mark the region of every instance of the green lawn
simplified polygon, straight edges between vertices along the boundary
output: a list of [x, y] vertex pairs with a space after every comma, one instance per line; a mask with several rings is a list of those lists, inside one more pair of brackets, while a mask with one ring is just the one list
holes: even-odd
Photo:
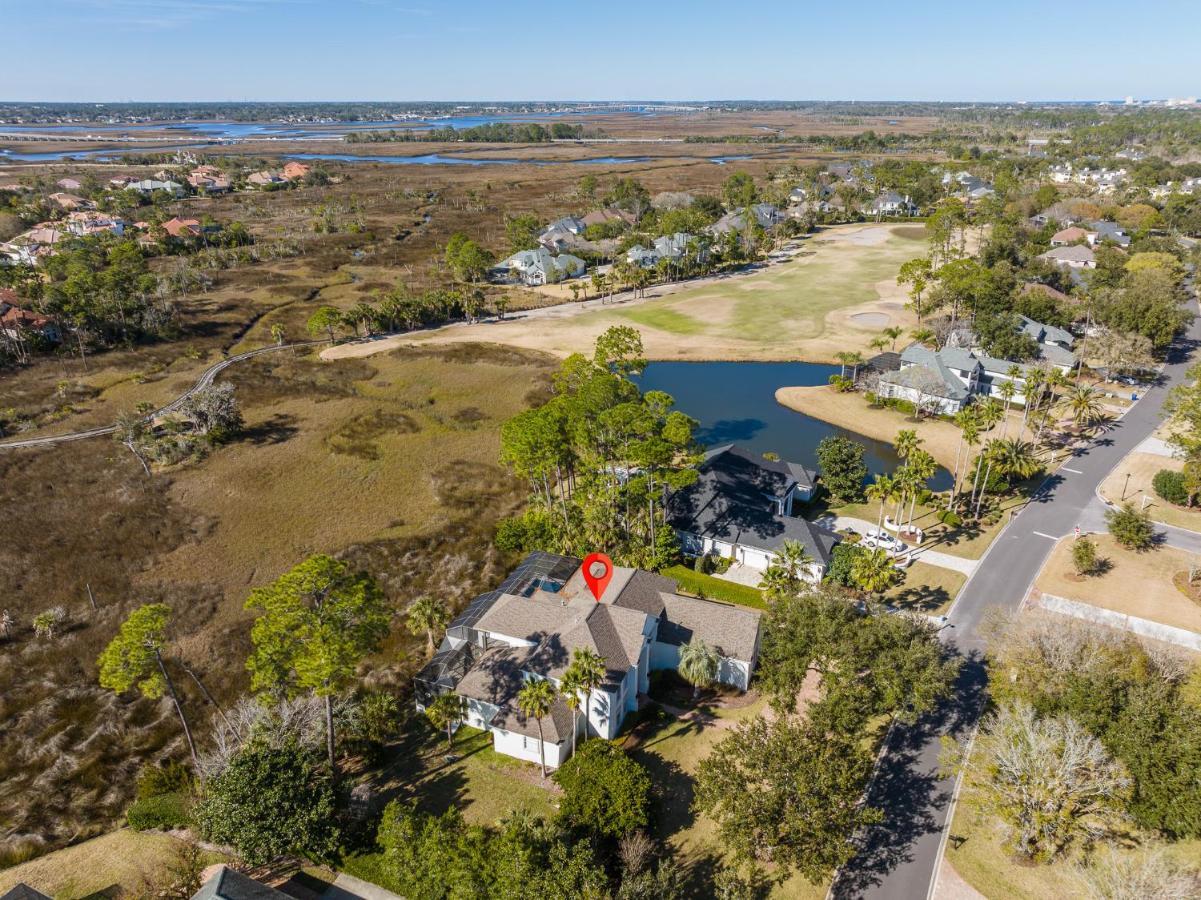
[[885, 594], [883, 598], [888, 604], [932, 615], [941, 615], [946, 612], [966, 580], [966, 576], [959, 572], [918, 561], [911, 564], [905, 571], [905, 580]]
[[621, 315], [637, 324], [646, 326], [681, 335], [694, 335], [704, 331], [706, 325], [694, 318], [670, 308], [662, 307], [644, 307], [622, 311]]
[[683, 593], [726, 602], [765, 610], [767, 607], [762, 595], [758, 589], [697, 572], [683, 565], [676, 565], [662, 570], [660, 574], [677, 581], [679, 590]]

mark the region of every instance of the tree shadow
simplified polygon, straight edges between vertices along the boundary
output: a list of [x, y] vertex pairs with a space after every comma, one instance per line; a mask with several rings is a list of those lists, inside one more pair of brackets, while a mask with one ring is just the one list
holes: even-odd
[[241, 438], [256, 446], [280, 444], [290, 439], [300, 432], [296, 424], [297, 418], [290, 414], [278, 413], [261, 422], [243, 429], [241, 433]]
[[892, 596], [889, 601], [889, 605], [912, 611], [926, 612], [937, 609], [950, 602], [951, 596], [945, 588], [918, 585], [909, 588], [905, 588]]
[[932, 864], [937, 858], [938, 840], [955, 781], [939, 769], [940, 738], [945, 735], [962, 741], [983, 711], [986, 672], [982, 658], [975, 652], [965, 660], [947, 703], [911, 725], [898, 724], [891, 732], [867, 796], [867, 802], [883, 811], [882, 821], [857, 837], [858, 854], [840, 872], [830, 894], [836, 898], [855, 898], [878, 886], [899, 867], [916, 859], [916, 845], [922, 841], [921, 853], [930, 855]]

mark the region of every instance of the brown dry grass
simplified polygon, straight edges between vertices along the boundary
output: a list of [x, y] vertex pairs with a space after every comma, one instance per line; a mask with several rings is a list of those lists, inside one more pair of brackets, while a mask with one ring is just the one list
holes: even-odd
[[1104, 574], [1078, 579], [1071, 562], [1071, 539], [1060, 540], [1036, 581], [1036, 588], [1043, 592], [1133, 616], [1196, 632], [1201, 632], [1201, 606], [1187, 598], [1173, 584], [1174, 575], [1189, 568], [1195, 557], [1177, 549], [1165, 547], [1141, 553], [1123, 549], [1108, 534], [1092, 536], [1098, 546], [1098, 557], [1110, 560], [1111, 566]]
[[1119, 503], [1125, 500], [1144, 507], [1150, 516], [1155, 521], [1195, 531], [1201, 531], [1201, 509], [1178, 507], [1162, 499], [1154, 492], [1152, 482], [1155, 475], [1161, 470], [1182, 471], [1184, 461], [1171, 457], [1138, 451], [1130, 453], [1107, 477], [1100, 487], [1100, 494], [1111, 503]]
[[[0, 594], [19, 625], [11, 643], [0, 648], [0, 753], [0, 816], [8, 836], [3, 846], [53, 846], [100, 830], [123, 813], [139, 763], [183, 752], [178, 724], [166, 703], [117, 697], [97, 687], [94, 660], [128, 611], [142, 602], [167, 602], [173, 609], [174, 654], [186, 659], [222, 701], [244, 690], [249, 615], [241, 609], [248, 592], [313, 552], [338, 553], [378, 578], [398, 611], [418, 593], [435, 592], [453, 606], [496, 581], [507, 564], [491, 545], [494, 523], [520, 506], [527, 491], [498, 465], [498, 423], [544, 393], [551, 360], [508, 348], [466, 346], [405, 352], [362, 363], [324, 363], [286, 353], [252, 361], [232, 373], [246, 411], [247, 435], [202, 462], [145, 478], [133, 456], [106, 439], [0, 455], [0, 507], [13, 511], [23, 527], [8, 529], [0, 550]], [[421, 658], [420, 642], [407, 636], [399, 619], [385, 651], [369, 665], [369, 681], [400, 684]], [[34, 638], [29, 624], [33, 615], [57, 603], [67, 607], [73, 626], [53, 642]], [[195, 689], [184, 684], [185, 704], [202, 736], [211, 712]], [[85, 589], [90, 582], [101, 610], [92, 612]]]

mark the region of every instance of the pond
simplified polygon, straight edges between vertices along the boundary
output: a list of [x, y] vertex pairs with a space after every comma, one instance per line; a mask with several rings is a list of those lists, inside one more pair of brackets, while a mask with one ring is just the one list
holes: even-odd
[[[676, 407], [700, 422], [696, 437], [708, 447], [734, 443], [759, 452], [776, 452], [784, 459], [817, 468], [817, 444], [828, 435], [846, 436], [866, 446], [865, 462], [872, 473], [891, 471], [901, 463], [890, 444], [860, 435], [784, 407], [775, 401], [776, 389], [786, 386], [809, 386], [826, 384], [830, 375], [839, 373], [839, 367], [804, 363], [713, 362], [651, 362], [637, 381], [642, 390], [662, 390], [674, 396]], [[942, 467], [928, 483], [933, 490], [945, 490], [951, 487], [951, 474]], [[848, 397], [848, 403], [863, 402], [857, 397]]]

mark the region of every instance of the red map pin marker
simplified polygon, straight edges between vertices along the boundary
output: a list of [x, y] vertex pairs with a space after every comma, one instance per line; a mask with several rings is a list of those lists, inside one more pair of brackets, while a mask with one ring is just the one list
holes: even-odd
[[603, 553], [595, 552], [588, 555], [584, 560], [582, 565], [583, 577], [595, 599], [599, 602], [613, 575], [614, 567], [610, 558]]

